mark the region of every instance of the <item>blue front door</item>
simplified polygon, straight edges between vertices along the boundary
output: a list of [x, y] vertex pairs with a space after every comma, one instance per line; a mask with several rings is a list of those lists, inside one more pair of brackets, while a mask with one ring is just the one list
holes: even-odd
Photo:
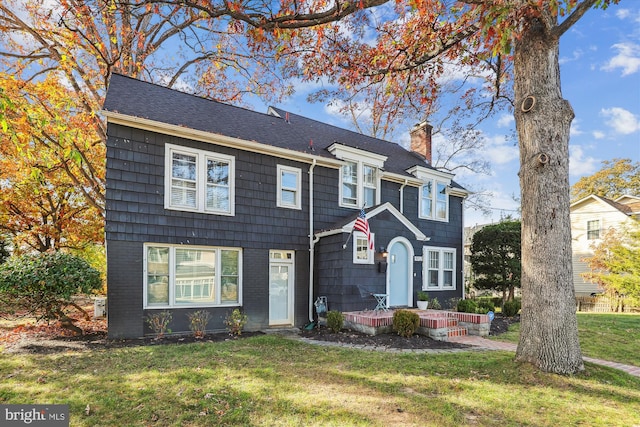
[[409, 293], [411, 274], [409, 264], [409, 252], [407, 247], [403, 242], [397, 241], [390, 247], [388, 255], [388, 270], [387, 268], [388, 280], [389, 306], [406, 306], [410, 305], [409, 300]]

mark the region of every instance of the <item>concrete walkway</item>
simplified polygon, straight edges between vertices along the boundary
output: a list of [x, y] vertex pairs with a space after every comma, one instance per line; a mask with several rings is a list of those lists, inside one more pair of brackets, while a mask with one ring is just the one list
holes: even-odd
[[[469, 351], [481, 351], [492, 350], [509, 351], [516, 352], [517, 344], [486, 339], [479, 336], [465, 336], [463, 337], [450, 338], [449, 341], [472, 346], [469, 348], [445, 349], [397, 349], [385, 347], [380, 347], [315, 340], [302, 337], [298, 337], [300, 340], [310, 344], [329, 347], [343, 347], [375, 351], [386, 351], [396, 353], [416, 353], [441, 354], [462, 352]], [[583, 357], [584, 361], [620, 370], [625, 372], [633, 376], [640, 377], [640, 367], [602, 360], [588, 357]]]

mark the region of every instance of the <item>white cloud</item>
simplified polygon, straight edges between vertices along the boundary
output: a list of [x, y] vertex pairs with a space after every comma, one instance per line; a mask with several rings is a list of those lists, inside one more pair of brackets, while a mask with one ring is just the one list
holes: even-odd
[[[348, 106], [344, 101], [340, 100], [333, 100], [324, 106], [324, 110], [327, 114], [343, 123], [352, 123], [350, 119], [351, 115], [346, 115], [342, 110]], [[367, 106], [359, 105], [358, 109], [355, 109], [353, 113], [358, 119], [358, 123], [368, 123], [371, 121], [372, 113], [371, 109]]]
[[622, 69], [622, 76], [632, 75], [640, 70], [640, 45], [630, 42], [618, 43], [613, 45], [612, 48], [617, 50], [618, 54], [614, 56], [601, 68], [606, 71], [613, 71], [620, 68]]
[[624, 19], [628, 17], [629, 16], [631, 12], [630, 13], [629, 9], [618, 9], [616, 12], [616, 16], [620, 19]]
[[490, 193], [487, 197], [489, 202], [490, 215], [485, 215], [480, 211], [469, 208], [465, 210], [464, 217], [464, 226], [471, 226], [481, 224], [495, 223], [508, 216], [515, 218], [519, 218], [519, 213], [520, 203], [513, 198], [518, 196], [518, 190], [516, 185], [515, 191], [511, 193], [499, 183], [495, 183], [492, 187]]
[[511, 114], [504, 114], [498, 119], [497, 126], [497, 127], [502, 128], [508, 127], [512, 125], [515, 121], [514, 116]]
[[578, 145], [569, 145], [569, 152], [570, 156], [569, 165], [569, 173], [571, 176], [578, 177], [591, 174], [596, 171], [600, 164], [598, 160], [590, 156], [586, 156], [582, 147]]
[[599, 114], [606, 119], [605, 123], [612, 128], [613, 128], [616, 133], [627, 135], [635, 132], [640, 131], [640, 122], [637, 116], [625, 109], [617, 107], [613, 107], [608, 109], [602, 109]]
[[562, 64], [579, 60], [583, 55], [584, 53], [581, 49], [577, 49], [573, 51], [571, 56], [569, 57], [562, 57], [559, 59], [559, 63]]
[[519, 148], [512, 143], [505, 140], [504, 136], [496, 136], [494, 137], [487, 137], [483, 151], [490, 162], [497, 165], [510, 163], [519, 159]]
[[575, 136], [582, 135], [584, 132], [579, 128], [580, 124], [579, 125], [580, 120], [578, 119], [576, 119], [572, 121], [570, 129], [570, 136]]
[[606, 135], [605, 134], [604, 132], [596, 130], [597, 131], [593, 131], [592, 134], [594, 138], [599, 140], [600, 139], [604, 139]]

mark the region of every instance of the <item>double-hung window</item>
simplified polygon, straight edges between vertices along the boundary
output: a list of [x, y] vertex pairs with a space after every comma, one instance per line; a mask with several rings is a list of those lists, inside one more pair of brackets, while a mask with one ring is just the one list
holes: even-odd
[[407, 171], [422, 181], [422, 185], [419, 191], [419, 198], [418, 202], [419, 208], [419, 218], [448, 222], [449, 220], [449, 200], [453, 175], [445, 172], [419, 166], [415, 166]]
[[145, 308], [188, 307], [197, 306], [240, 305], [241, 285], [241, 250], [237, 248], [224, 248], [175, 245], [146, 244], [145, 248], [144, 261], [144, 304]]
[[379, 181], [376, 167], [360, 162], [347, 161], [342, 167], [341, 174], [341, 205], [348, 207], [360, 207], [364, 206], [369, 207], [375, 206], [378, 202], [378, 187]]
[[599, 239], [600, 237], [600, 221], [598, 220], [590, 220], [592, 221], [587, 221], [587, 238], [588, 240], [592, 240]]
[[281, 207], [295, 209], [301, 209], [301, 169], [279, 165], [277, 166], [278, 182], [277, 207]]
[[232, 156], [167, 144], [166, 149], [165, 209], [169, 209], [228, 215], [234, 215], [234, 182], [235, 160]]
[[341, 175], [342, 181], [342, 195], [341, 204], [348, 206], [358, 206], [358, 162], [346, 162], [342, 167]]
[[[374, 250], [369, 248], [370, 246], [366, 234], [360, 231], [354, 231], [353, 236], [353, 264], [374, 264]], [[371, 233], [372, 242], [375, 242], [375, 237], [374, 233]]]
[[426, 219], [431, 219], [443, 221], [448, 221], [449, 197], [447, 193], [447, 183], [436, 180], [427, 180], [423, 185], [420, 192], [420, 217]]
[[455, 277], [456, 249], [451, 248], [423, 247], [423, 290], [451, 290], [456, 288]]
[[380, 196], [379, 192], [380, 184], [380, 175], [379, 171], [383, 167], [386, 157], [382, 156], [362, 150], [335, 143], [327, 149], [339, 159], [343, 161], [340, 171], [340, 179], [339, 202], [340, 206], [353, 208], [372, 207], [376, 205], [380, 202]]
[[364, 205], [370, 207], [377, 205], [377, 191], [378, 185], [377, 168], [374, 166], [366, 164], [363, 164], [363, 189]]

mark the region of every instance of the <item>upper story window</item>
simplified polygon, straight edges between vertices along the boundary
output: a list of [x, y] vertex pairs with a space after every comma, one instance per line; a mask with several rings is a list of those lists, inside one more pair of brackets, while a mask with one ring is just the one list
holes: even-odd
[[236, 248], [226, 248], [147, 244], [145, 248], [144, 261], [144, 308], [184, 307], [203, 306], [236, 305], [240, 304], [241, 286], [241, 250]]
[[423, 290], [448, 290], [456, 288], [455, 277], [455, 268], [456, 250], [451, 248], [423, 247]]
[[337, 143], [329, 147], [329, 151], [344, 162], [340, 172], [340, 206], [358, 208], [365, 206], [370, 207], [377, 205], [380, 201], [380, 178], [379, 169], [383, 167], [386, 157], [365, 151], [342, 145]]
[[433, 219], [443, 221], [448, 221], [449, 197], [447, 193], [447, 184], [443, 182], [435, 180], [428, 181], [422, 186], [420, 194], [420, 218]]
[[441, 221], [449, 221], [449, 194], [451, 182], [453, 175], [448, 173], [420, 166], [416, 166], [406, 171], [423, 181], [423, 184], [419, 192], [419, 217], [423, 219], [431, 219]]
[[166, 149], [166, 158], [165, 195], [165, 208], [216, 214], [234, 215], [234, 182], [235, 160], [232, 156], [167, 144]]
[[375, 206], [378, 202], [378, 190], [379, 182], [377, 170], [375, 166], [370, 165], [359, 162], [347, 162], [342, 168], [341, 177], [341, 205], [349, 207], [360, 207], [365, 206], [370, 207]]
[[590, 220], [592, 221], [587, 221], [587, 238], [588, 240], [592, 240], [599, 239], [600, 237], [600, 220]]
[[277, 166], [278, 182], [277, 206], [280, 207], [295, 209], [301, 209], [301, 169], [279, 165]]

